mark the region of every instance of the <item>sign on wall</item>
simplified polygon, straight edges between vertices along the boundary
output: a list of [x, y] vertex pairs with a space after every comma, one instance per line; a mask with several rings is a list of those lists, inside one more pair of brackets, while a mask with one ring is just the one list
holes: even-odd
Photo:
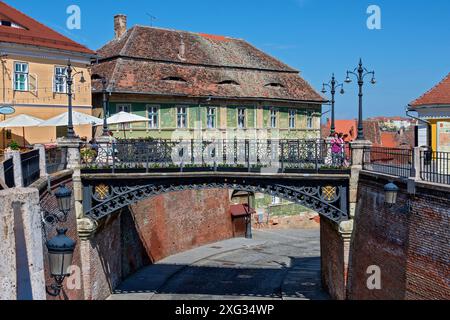
[[13, 107], [9, 106], [0, 106], [0, 115], [10, 115], [15, 113], [15, 109]]
[[440, 152], [450, 152], [450, 122], [438, 122], [437, 125], [437, 150]]

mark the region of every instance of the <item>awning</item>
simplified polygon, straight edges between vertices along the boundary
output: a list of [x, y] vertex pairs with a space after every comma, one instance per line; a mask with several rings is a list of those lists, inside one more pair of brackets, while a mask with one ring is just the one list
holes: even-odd
[[246, 204], [240, 204], [236, 205], [232, 205], [230, 208], [231, 214], [233, 217], [239, 217], [251, 215], [256, 213], [254, 209], [249, 209], [249, 206]]

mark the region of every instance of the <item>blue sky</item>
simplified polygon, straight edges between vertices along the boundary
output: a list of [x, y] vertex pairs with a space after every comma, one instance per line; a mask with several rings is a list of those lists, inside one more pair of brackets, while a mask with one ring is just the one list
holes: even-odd
[[[261, 49], [300, 70], [303, 77], [319, 91], [323, 82], [331, 78], [331, 73], [335, 72], [339, 80], [344, 80], [346, 70], [355, 67], [360, 56], [368, 69], [376, 71], [378, 83], [375, 87], [368, 83], [365, 88], [365, 117], [385, 115], [404, 115], [405, 106], [434, 85], [450, 72], [450, 0], [338, 0], [259, 0], [255, 1], [233, 0], [222, 1], [198, 0], [147, 1], [143, 0], [41, 0], [37, 1], [7, 0], [6, 2], [52, 28], [93, 49], [97, 49], [113, 38], [113, 15], [119, 13], [128, 14], [129, 27], [135, 24], [150, 25], [150, 15], [157, 17], [153, 25], [161, 27], [231, 36], [245, 39]], [[347, 88], [347, 95], [337, 97], [337, 117], [343, 119], [357, 117], [357, 87], [354, 83]], [[81, 8], [82, 18], [81, 30], [67, 30], [66, 25], [66, 8], [73, 3]], [[381, 9], [382, 30], [369, 30], [365, 24], [369, 16], [366, 12], [369, 5], [378, 5]]]

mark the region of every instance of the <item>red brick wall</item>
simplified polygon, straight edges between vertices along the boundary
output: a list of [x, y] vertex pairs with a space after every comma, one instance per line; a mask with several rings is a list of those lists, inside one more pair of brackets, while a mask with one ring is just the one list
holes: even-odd
[[[448, 192], [444, 192], [431, 188], [417, 187], [416, 197], [411, 198], [411, 209], [409, 213], [405, 210], [408, 198], [405, 185], [398, 181], [394, 182], [401, 188], [397, 204], [391, 209], [384, 204], [384, 194], [383, 187], [388, 181], [380, 177], [362, 173], [359, 184], [358, 204], [356, 212], [354, 234], [352, 243], [349, 273], [349, 299], [450, 299], [450, 290], [448, 282], [450, 271], [448, 260], [450, 249], [450, 236], [449, 231], [450, 203]], [[381, 269], [381, 290], [369, 290], [366, 285], [369, 275], [365, 274], [370, 265], [378, 265]]]
[[339, 234], [337, 225], [330, 221], [322, 217], [320, 225], [321, 233], [321, 255], [322, 277], [322, 283], [327, 292], [330, 294], [333, 299], [342, 300], [346, 300], [346, 285], [347, 265], [347, 261], [345, 261], [345, 256], [348, 255], [349, 245], [345, 243]]
[[188, 250], [193, 248], [233, 237], [233, 230], [230, 212], [230, 198], [228, 190], [219, 189], [217, 190], [185, 191], [165, 194], [143, 201], [136, 205], [131, 206], [131, 211], [143, 243], [148, 255], [153, 262], [158, 261], [168, 256]]

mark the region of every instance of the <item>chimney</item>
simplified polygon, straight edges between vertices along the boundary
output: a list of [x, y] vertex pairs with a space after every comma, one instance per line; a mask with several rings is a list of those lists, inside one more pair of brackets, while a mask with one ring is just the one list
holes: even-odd
[[126, 33], [127, 29], [127, 16], [122, 14], [121, 14], [114, 16], [114, 23], [115, 39], [119, 39], [120, 38]]

